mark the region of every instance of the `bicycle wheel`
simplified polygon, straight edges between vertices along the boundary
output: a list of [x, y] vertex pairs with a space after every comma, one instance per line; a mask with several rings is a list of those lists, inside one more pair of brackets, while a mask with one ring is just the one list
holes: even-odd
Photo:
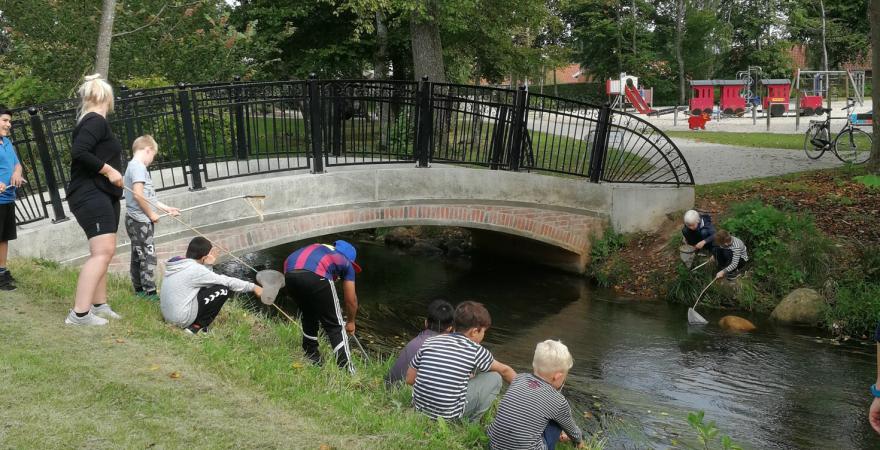
[[870, 157], [872, 145], [872, 138], [870, 134], [858, 128], [851, 127], [843, 129], [836, 137], [834, 144], [834, 153], [840, 160], [846, 163], [857, 164], [861, 164], [867, 161]]
[[820, 158], [828, 147], [827, 142], [829, 142], [828, 133], [828, 129], [820, 124], [814, 124], [809, 127], [805, 134], [804, 146], [804, 150], [809, 159], [815, 159], [813, 160]]

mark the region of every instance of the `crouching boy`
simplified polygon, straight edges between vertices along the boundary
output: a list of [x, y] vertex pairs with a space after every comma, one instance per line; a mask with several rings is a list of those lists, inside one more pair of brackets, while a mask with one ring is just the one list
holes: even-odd
[[480, 345], [491, 323], [491, 316], [482, 304], [466, 300], [457, 306], [454, 313], [454, 332], [437, 336], [427, 339], [411, 361], [407, 373], [406, 382], [413, 386], [413, 407], [432, 418], [479, 420], [492, 404], [500, 391], [503, 380], [510, 383], [516, 375], [512, 368], [495, 360], [491, 353]]
[[189, 243], [185, 257], [175, 257], [167, 261], [160, 298], [160, 308], [164, 319], [168, 322], [183, 328], [189, 333], [207, 332], [208, 327], [219, 313], [223, 305], [230, 298], [230, 291], [241, 292], [253, 292], [258, 296], [262, 296], [262, 288], [252, 283], [215, 273], [205, 265], [214, 264], [216, 257], [213, 253], [211, 242], [202, 237], [196, 237]]
[[736, 279], [742, 274], [747, 262], [749, 261], [749, 257], [746, 245], [738, 238], [729, 234], [726, 230], [719, 230], [716, 235], [716, 245], [713, 249], [714, 257], [720, 269], [716, 276], [716, 280], [725, 277], [729, 280]]
[[583, 436], [581, 430], [574, 422], [568, 402], [560, 392], [569, 371], [573, 364], [573, 360], [566, 346], [559, 341], [547, 340], [537, 345], [533, 360], [533, 374], [520, 374], [515, 377], [500, 403], [494, 421], [489, 428], [490, 444], [492, 450], [512, 450], [516, 449], [553, 450], [560, 439], [569, 440], [580, 448], [583, 448]]

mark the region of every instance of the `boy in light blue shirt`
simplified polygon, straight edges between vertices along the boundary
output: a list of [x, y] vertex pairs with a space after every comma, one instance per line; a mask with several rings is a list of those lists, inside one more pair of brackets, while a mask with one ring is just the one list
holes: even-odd
[[130, 273], [134, 290], [137, 295], [150, 300], [159, 300], [157, 292], [154, 274], [157, 262], [154, 245], [154, 224], [159, 222], [160, 217], [153, 209], [153, 205], [174, 216], [180, 215], [179, 209], [168, 206], [158, 201], [151, 177], [147, 168], [152, 162], [158, 151], [158, 144], [149, 134], [136, 138], [132, 145], [133, 156], [127, 167], [123, 180], [125, 191], [126, 208], [125, 227], [131, 242], [131, 252]]
[[22, 167], [14, 149], [10, 136], [12, 124], [12, 111], [0, 104], [0, 290], [7, 291], [12, 291], [16, 289], [15, 280], [7, 268], [8, 242], [17, 238], [15, 211], [16, 190], [25, 182], [22, 173]]

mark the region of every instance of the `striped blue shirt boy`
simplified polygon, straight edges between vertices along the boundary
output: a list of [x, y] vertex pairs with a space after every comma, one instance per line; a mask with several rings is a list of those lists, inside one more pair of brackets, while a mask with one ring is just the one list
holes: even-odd
[[409, 365], [418, 371], [413, 390], [413, 407], [432, 418], [456, 419], [462, 417], [465, 408], [468, 382], [473, 372], [488, 372], [494, 361], [492, 354], [485, 348], [459, 333], [450, 333], [427, 339]]

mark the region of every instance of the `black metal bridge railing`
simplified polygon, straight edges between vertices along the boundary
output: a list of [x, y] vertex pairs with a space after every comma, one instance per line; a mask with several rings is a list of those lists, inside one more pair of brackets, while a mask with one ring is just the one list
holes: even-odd
[[[641, 118], [598, 105], [511, 89], [439, 83], [392, 80], [319, 80], [313, 77], [306, 80], [267, 82], [240, 82], [185, 85], [139, 90], [120, 88], [110, 123], [125, 148], [139, 135], [151, 133], [161, 147], [151, 169], [157, 190], [185, 187], [197, 190], [216, 180], [288, 170], [309, 170], [317, 174], [332, 166], [410, 162], [421, 168], [436, 162], [514, 171], [530, 171], [584, 178], [591, 182], [639, 183], [682, 186], [694, 184], [692, 174], [678, 147], [661, 131]], [[71, 134], [76, 122], [77, 100], [70, 99], [14, 110], [12, 138], [23, 165], [28, 183], [20, 192], [15, 212], [19, 225], [48, 218], [50, 207], [54, 221], [65, 220], [64, 189], [69, 180]]]

